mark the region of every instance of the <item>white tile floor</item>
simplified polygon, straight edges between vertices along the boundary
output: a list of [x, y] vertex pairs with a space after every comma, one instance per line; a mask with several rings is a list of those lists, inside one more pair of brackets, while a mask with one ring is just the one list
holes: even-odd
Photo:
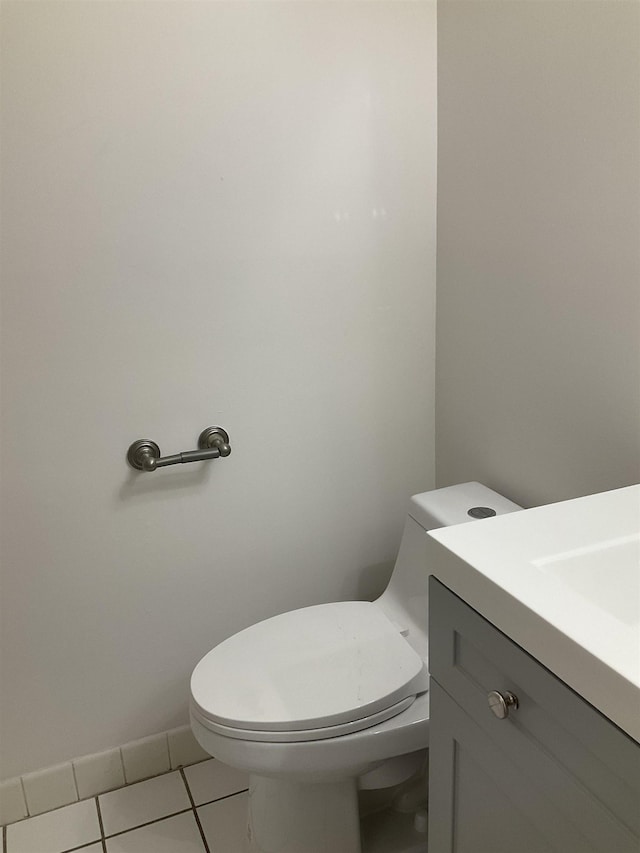
[[214, 758], [194, 765], [140, 782], [9, 825], [3, 829], [3, 853], [68, 853], [75, 850], [84, 853], [241, 853], [246, 826], [246, 800], [247, 776], [222, 764]]

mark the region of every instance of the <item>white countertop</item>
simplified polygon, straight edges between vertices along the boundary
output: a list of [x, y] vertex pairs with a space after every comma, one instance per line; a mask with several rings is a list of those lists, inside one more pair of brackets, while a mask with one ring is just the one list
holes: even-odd
[[640, 485], [431, 531], [428, 538], [429, 571], [443, 583], [636, 740], [640, 741]]

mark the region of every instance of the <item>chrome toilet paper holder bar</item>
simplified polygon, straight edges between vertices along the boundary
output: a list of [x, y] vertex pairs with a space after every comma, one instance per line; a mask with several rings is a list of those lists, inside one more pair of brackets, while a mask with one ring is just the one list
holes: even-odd
[[198, 439], [198, 449], [179, 453], [162, 457], [159, 446], [153, 441], [146, 439], [140, 439], [132, 443], [128, 449], [127, 456], [127, 462], [133, 468], [139, 471], [151, 472], [159, 468], [177, 464], [204, 461], [221, 457], [227, 457], [231, 452], [228, 433], [222, 428], [218, 426], [211, 426], [202, 431]]

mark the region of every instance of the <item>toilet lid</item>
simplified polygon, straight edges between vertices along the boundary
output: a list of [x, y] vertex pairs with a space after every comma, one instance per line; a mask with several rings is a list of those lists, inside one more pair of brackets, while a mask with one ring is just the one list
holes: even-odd
[[425, 663], [404, 638], [399, 630], [374, 603], [367, 602], [339, 602], [292, 611], [256, 624], [227, 639], [206, 655], [195, 668], [191, 681], [192, 702], [202, 717], [229, 727], [259, 731], [293, 731], [327, 727], [370, 716], [428, 689], [428, 675]]

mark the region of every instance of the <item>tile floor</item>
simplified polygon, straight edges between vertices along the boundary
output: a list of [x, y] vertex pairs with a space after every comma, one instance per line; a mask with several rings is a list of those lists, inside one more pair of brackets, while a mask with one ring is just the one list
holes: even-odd
[[212, 759], [143, 781], [9, 825], [3, 829], [3, 853], [68, 853], [75, 850], [84, 853], [241, 853], [245, 831], [248, 776]]

